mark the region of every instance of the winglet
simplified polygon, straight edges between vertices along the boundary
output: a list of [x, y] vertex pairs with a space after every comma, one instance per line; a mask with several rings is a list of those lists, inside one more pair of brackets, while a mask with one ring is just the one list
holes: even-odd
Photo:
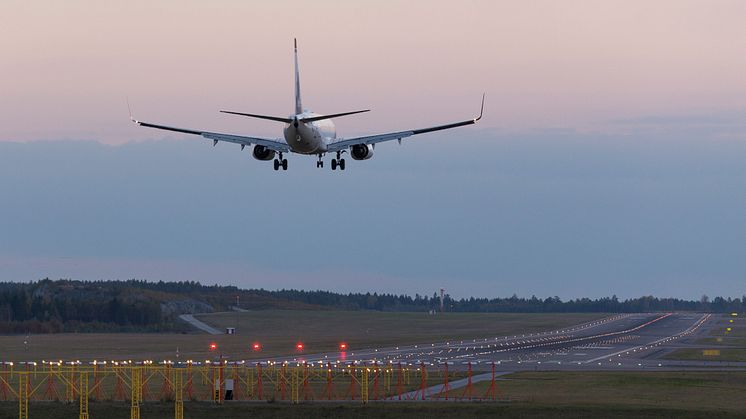
[[483, 93], [482, 101], [481, 104], [480, 113], [478, 117], [474, 119], [474, 122], [476, 122], [480, 120], [482, 118], [484, 106], [484, 102], [486, 93]]
[[131, 121], [135, 123], [140, 124], [140, 122], [133, 117], [129, 101], [127, 96], [126, 100], [129, 114], [129, 116]]

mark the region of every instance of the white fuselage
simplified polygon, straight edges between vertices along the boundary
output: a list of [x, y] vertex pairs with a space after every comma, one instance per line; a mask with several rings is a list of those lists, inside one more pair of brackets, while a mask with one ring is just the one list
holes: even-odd
[[308, 111], [306, 111], [301, 114], [290, 117], [298, 120], [296, 128], [295, 123], [291, 123], [286, 126], [284, 130], [284, 137], [287, 143], [293, 152], [301, 154], [315, 154], [326, 153], [328, 143], [336, 138], [336, 129], [334, 123], [329, 119], [325, 119], [306, 123], [300, 122], [301, 119], [322, 116]]

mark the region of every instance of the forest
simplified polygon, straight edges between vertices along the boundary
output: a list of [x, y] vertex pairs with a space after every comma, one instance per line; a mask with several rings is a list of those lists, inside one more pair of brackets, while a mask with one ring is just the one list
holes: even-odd
[[[441, 309], [439, 295], [400, 295], [385, 293], [337, 293], [328, 291], [241, 289], [234, 286], [203, 285], [198, 282], [152, 282], [141, 280], [113, 281], [44, 280], [27, 283], [0, 282], [0, 333], [118, 332], [146, 332], [185, 331], [189, 329], [177, 318], [179, 314], [224, 311], [236, 306], [248, 310], [281, 309], [330, 310], [362, 310], [422, 312]], [[667, 311], [742, 312], [746, 309], [746, 295], [740, 298], [703, 296], [696, 300], [646, 296], [621, 300], [614, 296], [594, 299], [586, 298], [563, 300], [556, 296], [543, 298], [532, 297], [453, 298], [446, 294], [442, 305], [445, 312], [516, 312], [520, 313], [541, 312], [599, 312], [606, 313]]]

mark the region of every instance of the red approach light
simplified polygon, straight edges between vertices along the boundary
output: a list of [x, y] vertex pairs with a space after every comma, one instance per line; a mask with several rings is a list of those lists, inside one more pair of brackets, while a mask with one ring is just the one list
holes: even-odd
[[348, 348], [347, 344], [345, 343], [340, 343], [339, 347], [340, 351], [346, 351]]
[[296, 349], [299, 351], [303, 351], [304, 347], [304, 344], [299, 342], [299, 343], [296, 344]]
[[212, 352], [213, 351], [217, 349], [217, 344], [215, 343], [210, 343], [209, 348]]
[[255, 351], [260, 351], [261, 349], [261, 345], [258, 343], [253, 343], [252, 345], [252, 349]]

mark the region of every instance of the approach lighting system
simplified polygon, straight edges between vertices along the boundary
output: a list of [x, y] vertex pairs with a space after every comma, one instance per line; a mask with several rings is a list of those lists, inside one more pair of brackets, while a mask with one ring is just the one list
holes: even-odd
[[252, 350], [256, 352], [260, 351], [261, 349], [261, 345], [258, 343], [253, 343], [252, 346]]
[[217, 348], [217, 344], [213, 342], [214, 343], [210, 343], [209, 348], [211, 351], [215, 351]]

